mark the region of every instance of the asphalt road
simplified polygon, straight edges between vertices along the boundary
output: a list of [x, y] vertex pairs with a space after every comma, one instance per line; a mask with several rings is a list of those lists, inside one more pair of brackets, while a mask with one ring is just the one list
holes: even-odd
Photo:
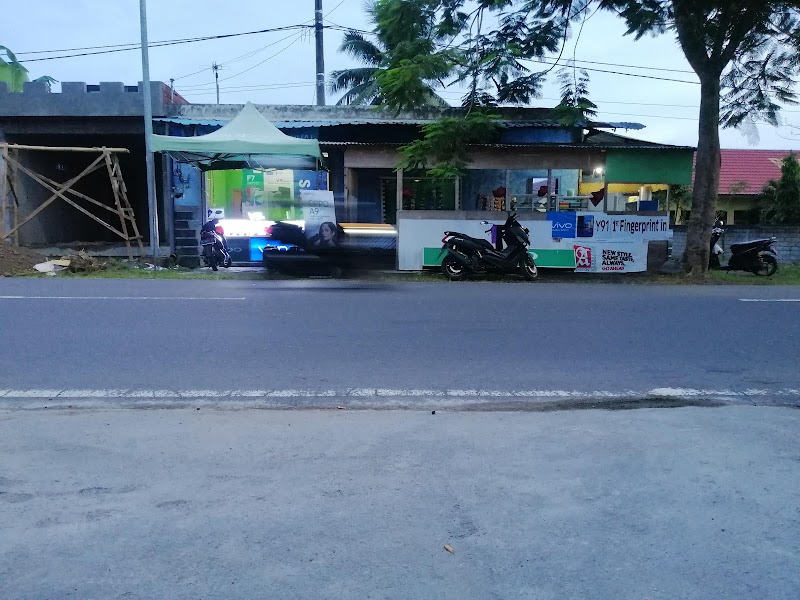
[[[331, 281], [163, 281], [6, 279], [0, 282], [0, 390], [225, 390], [328, 390], [369, 389], [441, 391], [448, 390], [571, 390], [583, 393], [674, 389], [775, 391], [800, 388], [800, 288], [484, 283], [434, 284], [415, 283], [374, 285]], [[794, 300], [790, 302], [746, 302], [741, 300]]]
[[0, 411], [0, 598], [11, 600], [100, 599], [403, 599], [728, 600], [796, 600], [800, 595], [800, 514], [796, 497], [800, 484], [800, 411], [788, 408], [728, 407], [624, 411], [568, 411], [553, 413], [489, 413], [398, 411], [262, 411], [164, 410]]

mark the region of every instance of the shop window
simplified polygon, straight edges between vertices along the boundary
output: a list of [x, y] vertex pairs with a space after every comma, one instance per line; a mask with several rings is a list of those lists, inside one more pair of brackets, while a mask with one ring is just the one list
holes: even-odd
[[[403, 179], [402, 202], [402, 210], [455, 210], [456, 206], [455, 189], [455, 180], [436, 180], [424, 177], [412, 178], [408, 177]], [[384, 223], [396, 224], [397, 198], [397, 178], [384, 178], [381, 182], [381, 188]]]

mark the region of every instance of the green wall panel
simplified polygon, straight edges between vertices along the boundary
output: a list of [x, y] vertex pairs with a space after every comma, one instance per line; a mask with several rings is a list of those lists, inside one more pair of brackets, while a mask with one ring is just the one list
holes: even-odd
[[693, 161], [694, 152], [690, 150], [609, 150], [606, 158], [605, 179], [607, 183], [671, 184], [676, 185], [690, 185], [692, 181]]

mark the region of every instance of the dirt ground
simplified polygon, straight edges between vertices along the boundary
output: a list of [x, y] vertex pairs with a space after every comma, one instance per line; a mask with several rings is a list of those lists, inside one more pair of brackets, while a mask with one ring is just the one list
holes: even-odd
[[26, 274], [33, 273], [33, 266], [48, 259], [45, 256], [27, 248], [21, 247], [15, 247], [6, 243], [0, 242], [0, 277]]

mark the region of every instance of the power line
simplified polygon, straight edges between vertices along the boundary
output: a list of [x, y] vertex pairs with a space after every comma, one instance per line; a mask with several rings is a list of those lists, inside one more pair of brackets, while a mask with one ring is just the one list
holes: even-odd
[[[220, 87], [220, 91], [239, 90], [249, 90], [268, 89], [290, 87], [303, 87], [309, 85], [315, 85], [315, 82], [287, 82], [285, 83], [263, 84], [256, 85]], [[207, 87], [190, 90], [186, 92], [191, 94], [214, 91], [215, 86]]]
[[333, 13], [335, 11], [340, 7], [341, 7], [345, 0], [340, 0], [340, 2], [333, 8], [329, 11], [327, 12], [326, 17]]
[[[297, 84], [289, 85], [263, 86], [255, 86], [247, 89], [234, 87], [228, 88], [220, 88], [220, 92], [231, 93], [251, 93], [261, 91], [274, 91], [278, 90], [314, 87], [316, 83], [312, 82], [310, 83]], [[212, 96], [216, 94], [216, 91], [194, 91], [187, 93], [187, 96]]]
[[[229, 80], [251, 71], [261, 65], [287, 50], [301, 39], [302, 34], [299, 35], [295, 34], [295, 36], [287, 36], [290, 37], [295, 37], [295, 39], [286, 46], [277, 52], [254, 65], [233, 75], [220, 79], [220, 82]], [[205, 87], [211, 84], [207, 83], [194, 86], [189, 86], [182, 89], [189, 91], [201, 87]]]
[[[230, 38], [295, 29], [311, 29], [315, 26], [298, 24], [289, 26], [252, 31], [201, 37], [176, 39], [150, 43], [148, 47], [153, 48], [183, 44]], [[142, 47], [138, 44], [122, 44], [117, 46], [108, 46], [108, 49], [99, 49], [95, 52], [80, 52], [80, 53], [29, 59], [25, 60], [25, 64], [35, 62], [99, 55], [137, 50]], [[324, 25], [322, 28], [349, 31], [364, 31], [340, 26]], [[54, 53], [58, 51], [37, 51], [32, 53]]]
[[[286, 37], [254, 50], [225, 61], [218, 63], [220, 66], [224, 65], [228, 65], [254, 56], [260, 52], [285, 40], [290, 38], [291, 36]], [[174, 81], [176, 81], [194, 76], [207, 71], [207, 67], [191, 73], [174, 78]], [[343, 4], [345, 0], [341, 0], [334, 8], [329, 11], [326, 16], [331, 14]], [[314, 19], [310, 19], [298, 25], [303, 26], [310, 27]], [[336, 23], [329, 22], [337, 28], [344, 28], [344, 27]]]
[[[235, 33], [191, 38], [184, 38], [150, 43], [148, 47], [157, 47], [222, 39], [274, 32], [308, 28], [308, 25], [298, 24], [287, 26]], [[52, 60], [82, 56], [87, 56], [134, 50], [142, 48], [139, 44], [125, 44], [115, 49], [101, 50], [76, 54], [58, 56], [32, 59], [24, 61], [27, 63], [48, 60]]]
[[[587, 67], [582, 67], [583, 70], [625, 76], [655, 80], [700, 85], [700, 82], [668, 78], [654, 76], [642, 74], [628, 73], [617, 71]], [[539, 62], [550, 65], [558, 65], [558, 62], [552, 62], [552, 59], [539, 59], [534, 62]]]
[[[254, 55], [268, 48], [278, 44], [294, 36], [296, 34], [291, 34], [253, 51], [251, 51], [245, 54], [223, 62], [218, 64], [223, 65], [234, 63]], [[199, 71], [186, 75], [175, 78], [175, 81], [193, 76], [204, 72], [208, 70], [208, 68], [204, 68]], [[198, 84], [202, 86], [206, 84]], [[194, 85], [189, 87], [195, 87]]]

